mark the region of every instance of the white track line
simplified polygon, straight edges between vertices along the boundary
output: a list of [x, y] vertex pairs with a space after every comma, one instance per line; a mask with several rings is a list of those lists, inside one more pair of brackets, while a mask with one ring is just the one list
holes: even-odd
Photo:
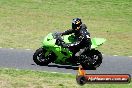
[[27, 50], [32, 50], [30, 49], [24, 49]]
[[13, 50], [15, 48], [8, 48]]
[[115, 56], [119, 56], [117, 55], [112, 55]]
[[130, 57], [132, 58], [132, 56], [127, 56]]
[[[73, 74], [71, 73], [67, 73], [55, 72], [51, 72], [49, 73], [54, 73], [54, 74], [58, 73], [63, 74]], [[42, 71], [45, 72], [50, 72], [48, 71]]]

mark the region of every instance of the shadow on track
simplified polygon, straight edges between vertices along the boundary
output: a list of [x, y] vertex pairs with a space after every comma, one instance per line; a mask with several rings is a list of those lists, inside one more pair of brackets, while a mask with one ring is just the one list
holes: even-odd
[[69, 69], [78, 70], [78, 66], [65, 65], [61, 65], [57, 64], [51, 65], [49, 63], [48, 67], [53, 67], [62, 68]]
[[[73, 69], [73, 70], [78, 70], [78, 66], [72, 66], [72, 65], [49, 64], [50, 65], [44, 66], [44, 67], [49, 67], [50, 68], [50, 67], [65, 68], [65, 69]], [[85, 70], [96, 70], [97, 69], [90, 68]], [[31, 64], [31, 65], [36, 65], [36, 64]], [[42, 67], [43, 67], [43, 66]]]
[[[67, 65], [63, 65], [55, 64], [53, 65], [48, 65], [48, 67], [55, 67], [68, 69], [78, 70], [78, 66]], [[97, 69], [90, 68], [88, 69], [85, 70], [95, 70]]]

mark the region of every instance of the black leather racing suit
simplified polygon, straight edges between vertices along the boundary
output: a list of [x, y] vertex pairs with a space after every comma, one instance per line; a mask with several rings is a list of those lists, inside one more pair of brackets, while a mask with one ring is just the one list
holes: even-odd
[[75, 34], [75, 38], [78, 40], [76, 42], [68, 44], [63, 43], [62, 46], [65, 47], [74, 47], [74, 51], [72, 51], [74, 56], [78, 56], [77, 57], [81, 55], [84, 51], [91, 48], [91, 43], [90, 34], [87, 30], [87, 28], [85, 24], [81, 24], [81, 26], [79, 30], [75, 30], [71, 29], [68, 30], [63, 32], [62, 35], [66, 35], [74, 33]]

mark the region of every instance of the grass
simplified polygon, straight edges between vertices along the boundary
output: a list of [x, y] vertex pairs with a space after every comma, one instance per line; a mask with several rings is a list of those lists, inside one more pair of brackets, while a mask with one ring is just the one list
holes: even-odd
[[[114, 55], [112, 54], [123, 55], [127, 56], [132, 54], [132, 0], [0, 0], [0, 47], [11, 48], [9, 47], [18, 48], [28, 48], [35, 49], [41, 46], [41, 42], [44, 36], [45, 36], [50, 32], [59, 31], [63, 31], [67, 29], [71, 28], [71, 20], [76, 17], [80, 17], [83, 21], [88, 27], [92, 37], [102, 37], [107, 39], [107, 42], [99, 48], [104, 54]], [[4, 69], [0, 69], [0, 88], [89, 88], [131, 88], [132, 83], [128, 84], [87, 84], [83, 86], [80, 86], [76, 83], [74, 75], [66, 75], [57, 73], [55, 74], [46, 72], [30, 71], [26, 70]]]
[[98, 49], [101, 51], [105, 54], [114, 55], [112, 54], [122, 55], [129, 56], [127, 55], [132, 55], [132, 39], [131, 41], [132, 35], [132, 0], [54, 0], [56, 1], [50, 0], [0, 0], [0, 46], [3, 47], [7, 48], [11, 47], [16, 48], [28, 48], [35, 49], [41, 46], [41, 42], [44, 36], [45, 36], [50, 32], [59, 31], [61, 32], [67, 29], [71, 28], [71, 20], [76, 17], [80, 17], [83, 21], [88, 27], [92, 37], [102, 37], [107, 39], [107, 42], [102, 46]]
[[[18, 48], [28, 48], [35, 49], [41, 46], [41, 42], [44, 36], [45, 36], [50, 32], [59, 31], [61, 32], [67, 29], [71, 28], [71, 20], [76, 17], [80, 17], [83, 21], [88, 27], [92, 37], [102, 37], [107, 39], [107, 42], [99, 48], [104, 54], [114, 55], [112, 54], [123, 55], [127, 56], [132, 54], [132, 0], [0, 0], [0, 47], [11, 48], [9, 47]], [[24, 70], [6, 69], [0, 69], [0, 88], [89, 88], [131, 88], [132, 83], [128, 84], [87, 84], [83, 86], [78, 85], [75, 80], [75, 75], [66, 75], [58, 73], [53, 74], [53, 73], [33, 71]]]
[[7, 69], [0, 68], [0, 88], [131, 88], [132, 84], [132, 83], [128, 84], [86, 84], [83, 86], [81, 86], [77, 84], [75, 78], [76, 80], [75, 75], [69, 74], [54, 73], [44, 72], [37, 71], [23, 70]]

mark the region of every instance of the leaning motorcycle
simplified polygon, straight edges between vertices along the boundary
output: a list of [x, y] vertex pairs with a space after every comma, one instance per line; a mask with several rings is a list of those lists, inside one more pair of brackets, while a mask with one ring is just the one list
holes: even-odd
[[72, 50], [74, 50], [72, 46], [72, 49], [68, 48], [64, 48], [59, 45], [58, 42], [60, 42], [64, 41], [66, 43], [72, 43], [76, 41], [75, 36], [71, 34], [70, 35], [60, 36], [60, 33], [54, 32], [56, 33], [50, 33], [46, 36], [42, 42], [42, 47], [36, 50], [33, 56], [33, 59], [36, 64], [41, 66], [45, 66], [49, 64], [50, 63], [52, 63], [64, 65], [77, 65], [81, 64], [84, 69], [92, 68], [96, 68], [95, 69], [101, 65], [103, 57], [102, 56], [101, 52], [99, 52], [99, 51], [94, 48], [96, 48], [102, 45], [106, 40], [107, 39], [101, 38], [92, 38], [91, 40], [92, 42], [91, 49], [86, 51], [80, 55], [78, 59], [74, 60], [72, 60], [76, 58], [71, 58], [73, 53]]

